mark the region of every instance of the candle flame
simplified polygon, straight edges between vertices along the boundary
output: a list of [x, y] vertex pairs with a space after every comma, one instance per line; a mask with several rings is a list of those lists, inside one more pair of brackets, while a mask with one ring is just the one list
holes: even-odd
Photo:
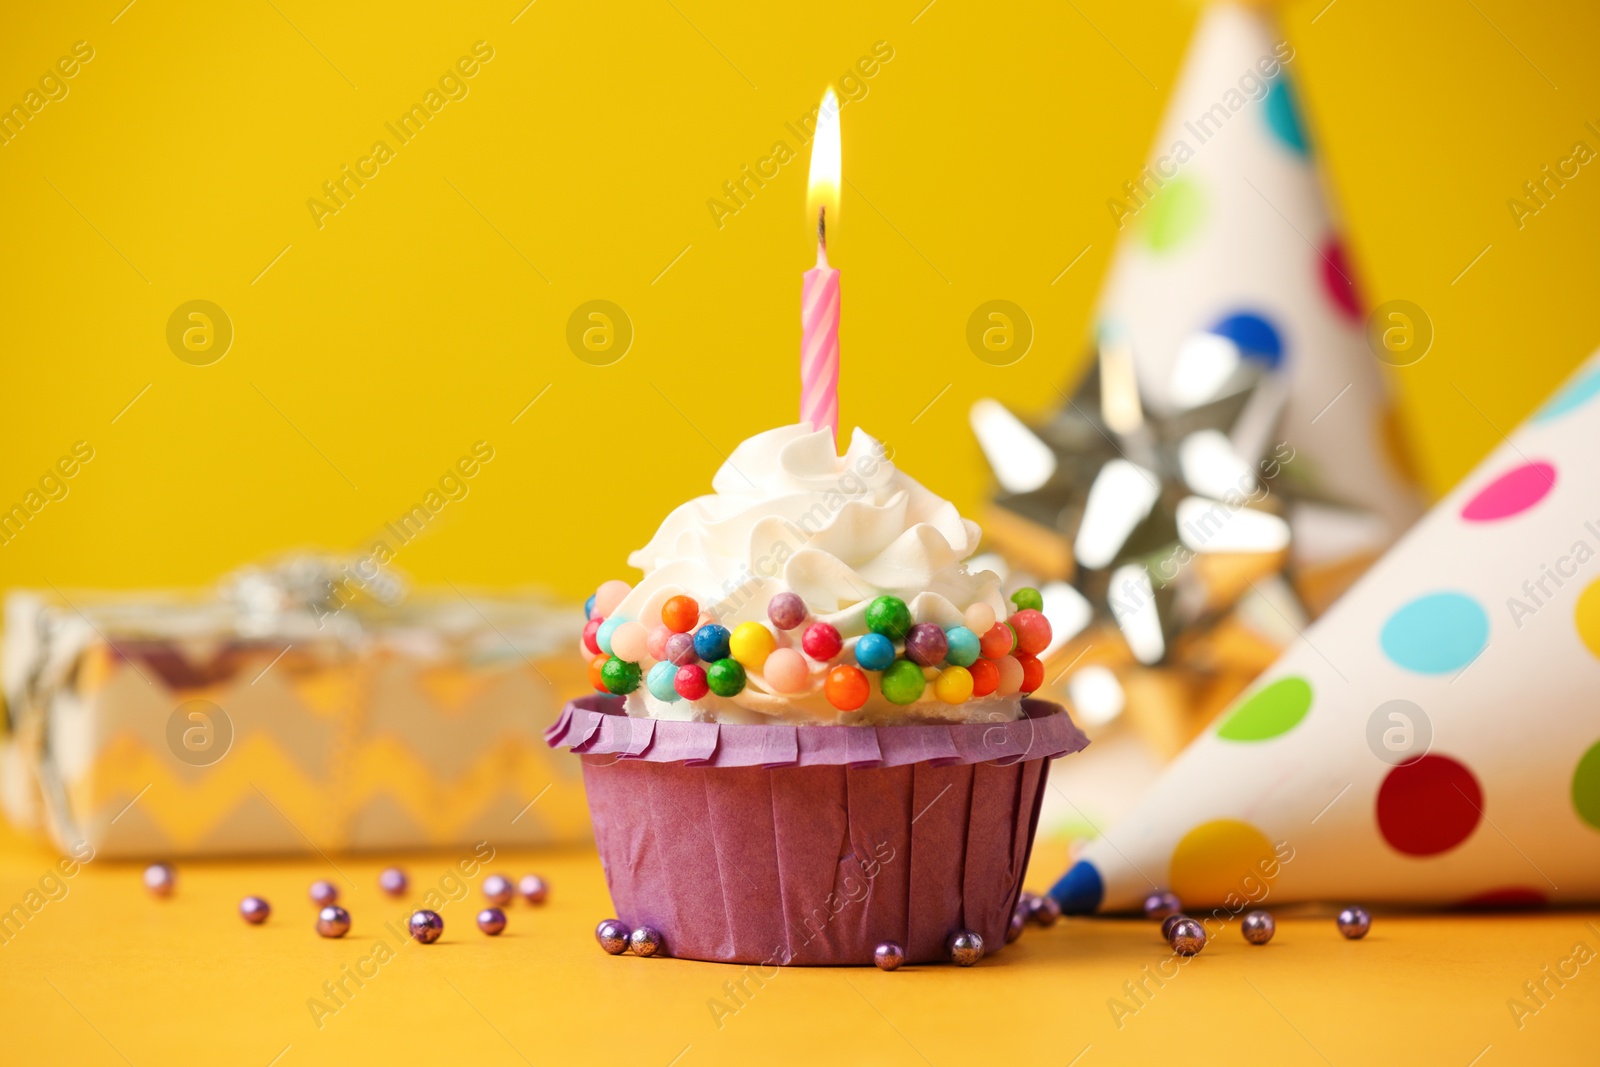
[[841, 173], [841, 153], [839, 119], [839, 102], [830, 87], [825, 93], [818, 114], [810, 161], [807, 207], [808, 222], [817, 226], [820, 217], [828, 230], [836, 226], [839, 212]]

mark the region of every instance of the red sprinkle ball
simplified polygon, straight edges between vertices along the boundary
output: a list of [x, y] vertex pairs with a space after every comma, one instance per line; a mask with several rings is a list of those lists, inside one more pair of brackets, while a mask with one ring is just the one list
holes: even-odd
[[705, 669], [698, 664], [690, 664], [680, 668], [674, 678], [674, 688], [682, 698], [693, 701], [703, 698], [710, 691]]
[[837, 629], [829, 623], [819, 622], [813, 624], [804, 631], [802, 645], [804, 652], [812, 659], [821, 662], [826, 662], [839, 654], [842, 649], [842, 639]]
[[1036, 656], [1047, 648], [1052, 638], [1052, 630], [1048, 619], [1039, 611], [1032, 609], [1024, 609], [1012, 615], [1008, 621], [1016, 633], [1018, 646], [1023, 653]]
[[980, 658], [967, 668], [973, 677], [973, 697], [982, 697], [992, 694], [999, 686], [999, 670], [992, 660]]

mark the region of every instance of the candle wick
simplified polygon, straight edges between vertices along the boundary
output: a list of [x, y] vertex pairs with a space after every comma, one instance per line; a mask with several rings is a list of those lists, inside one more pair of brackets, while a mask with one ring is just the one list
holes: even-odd
[[818, 267], [827, 267], [827, 254], [826, 211], [825, 206], [819, 206], [817, 233], [818, 239]]

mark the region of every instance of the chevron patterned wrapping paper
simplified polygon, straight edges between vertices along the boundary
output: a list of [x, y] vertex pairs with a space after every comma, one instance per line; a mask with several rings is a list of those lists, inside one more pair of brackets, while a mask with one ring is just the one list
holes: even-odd
[[144, 596], [116, 598], [15, 592], [7, 600], [3, 674], [10, 730], [0, 754], [0, 796], [12, 823], [43, 833], [64, 850], [83, 840], [104, 856], [158, 857], [436, 847], [483, 841], [512, 846], [588, 840], [590, 833], [579, 767], [546, 747], [540, 733], [584, 686], [571, 654], [581, 614], [526, 597], [413, 597], [396, 606], [352, 605], [331, 622], [303, 612], [248, 625], [223, 601]]

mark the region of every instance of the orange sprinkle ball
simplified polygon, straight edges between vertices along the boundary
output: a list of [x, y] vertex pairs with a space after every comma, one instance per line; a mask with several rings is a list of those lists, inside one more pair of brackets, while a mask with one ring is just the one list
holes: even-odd
[[981, 697], [989, 695], [995, 691], [999, 683], [999, 671], [994, 662], [988, 659], [980, 658], [967, 668], [972, 677], [973, 682], [972, 697]]
[[610, 657], [604, 653], [591, 658], [588, 668], [588, 676], [590, 683], [595, 690], [604, 693], [611, 692], [602, 679], [602, 669]]
[[694, 599], [687, 596], [680, 595], [669, 598], [664, 604], [661, 611], [662, 621], [672, 633], [687, 633], [695, 628], [700, 615], [700, 607]]
[[853, 711], [863, 706], [870, 694], [871, 686], [864, 672], [851, 664], [835, 665], [828, 673], [825, 682], [825, 694], [830, 704], [842, 711]]
[[988, 632], [981, 637], [980, 646], [982, 656], [991, 660], [995, 660], [1010, 653], [1014, 647], [1015, 635], [1009, 626], [1004, 623], [996, 623]]
[[1026, 652], [1016, 654], [1016, 658], [1023, 668], [1023, 679], [1020, 691], [1025, 694], [1030, 694], [1036, 691], [1044, 684], [1044, 665], [1037, 657]]

